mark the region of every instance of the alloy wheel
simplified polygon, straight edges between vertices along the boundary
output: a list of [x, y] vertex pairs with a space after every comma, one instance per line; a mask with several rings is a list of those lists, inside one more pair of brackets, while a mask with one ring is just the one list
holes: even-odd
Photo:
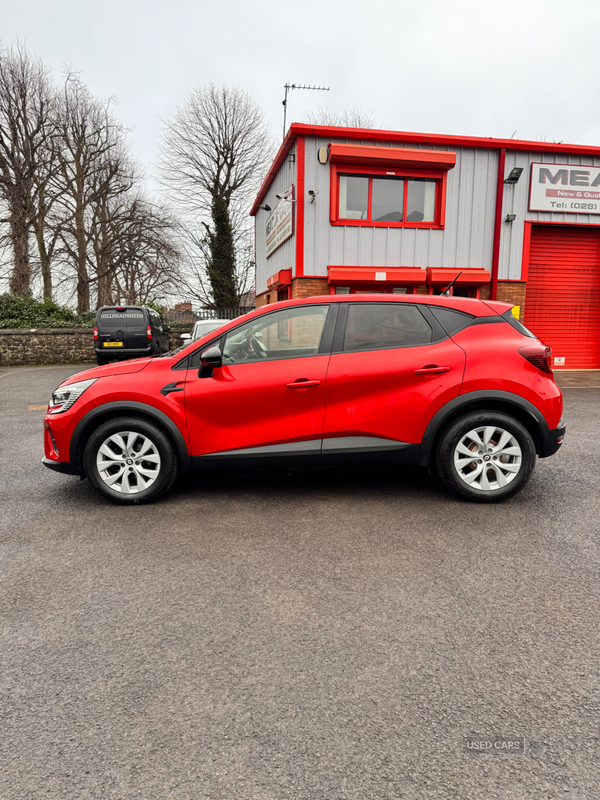
[[492, 492], [503, 488], [512, 482], [520, 472], [523, 460], [521, 448], [516, 438], [508, 430], [492, 425], [474, 428], [462, 436], [454, 450], [454, 467], [459, 477], [466, 485], [484, 492]]
[[99, 476], [103, 483], [113, 491], [126, 495], [138, 493], [144, 491], [154, 484], [159, 475], [161, 466], [161, 459], [157, 448], [151, 439], [136, 431], [120, 431], [109, 436], [103, 442], [97, 451], [96, 464]]

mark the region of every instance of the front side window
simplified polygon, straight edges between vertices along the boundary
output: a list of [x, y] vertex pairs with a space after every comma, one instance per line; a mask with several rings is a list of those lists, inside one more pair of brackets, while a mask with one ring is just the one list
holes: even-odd
[[223, 346], [223, 363], [227, 365], [255, 361], [313, 356], [317, 356], [329, 306], [290, 307], [271, 314], [264, 315], [235, 329], [226, 335]]
[[332, 210], [332, 222], [339, 224], [359, 225], [416, 227], [421, 226], [431, 227], [443, 225], [442, 199], [445, 183], [442, 175], [431, 173], [431, 177], [421, 175], [372, 173], [368, 174], [366, 170], [361, 174], [339, 171], [331, 178], [337, 182], [337, 199]]
[[427, 344], [432, 341], [432, 329], [416, 306], [407, 304], [377, 303], [354, 303], [349, 306], [344, 345], [344, 351], [374, 350]]

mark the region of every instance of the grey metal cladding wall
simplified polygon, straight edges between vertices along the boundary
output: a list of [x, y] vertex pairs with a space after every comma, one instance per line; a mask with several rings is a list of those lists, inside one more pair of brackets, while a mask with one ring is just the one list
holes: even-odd
[[[306, 275], [327, 275], [327, 265], [366, 266], [473, 267], [491, 269], [498, 151], [494, 150], [432, 147], [424, 144], [422, 149], [450, 150], [457, 153], [456, 167], [448, 172], [445, 228], [441, 230], [398, 228], [378, 228], [330, 226], [329, 219], [330, 166], [319, 164], [316, 157], [318, 147], [329, 144], [330, 140], [306, 137], [305, 190], [317, 189], [319, 193], [314, 203], [309, 202], [308, 193], [305, 209], [305, 255], [304, 270]], [[415, 148], [419, 146], [410, 143], [395, 146]], [[353, 144], [375, 144], [353, 140]], [[389, 147], [389, 142], [377, 143]]]
[[[520, 166], [524, 170], [518, 183], [513, 186], [505, 185], [504, 190], [499, 261], [499, 279], [521, 280], [521, 274], [523, 251], [524, 227], [525, 221], [589, 224], [596, 225], [600, 224], [600, 215], [541, 212], [529, 211], [529, 192], [532, 163], [563, 163], [575, 166], [583, 165], [600, 167], [600, 159], [577, 155], [508, 151], [506, 155], [506, 164], [505, 177], [509, 174], [513, 167]], [[504, 223], [507, 214], [516, 214], [514, 223]]]
[[[294, 209], [294, 234], [285, 242], [267, 259], [266, 254], [266, 223], [270, 213], [259, 209], [255, 217], [256, 247], [256, 293], [260, 294], [267, 289], [267, 279], [280, 270], [293, 268], [295, 263], [295, 236], [296, 222]], [[273, 210], [279, 201], [276, 195], [286, 191], [292, 184], [296, 185], [296, 162], [291, 162], [286, 158], [279, 170], [267, 192], [262, 204], [268, 204]], [[290, 152], [295, 155], [296, 148], [295, 143]]]

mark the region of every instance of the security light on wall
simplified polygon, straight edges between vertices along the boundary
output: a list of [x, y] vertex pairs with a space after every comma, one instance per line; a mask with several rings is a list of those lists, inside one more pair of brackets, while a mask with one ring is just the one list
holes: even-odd
[[516, 217], [516, 215], [514, 214], [507, 214], [505, 220], [506, 223], [511, 223], [515, 221]]
[[271, 211], [271, 207], [267, 204], [263, 204], [259, 206], [259, 208], [268, 212]]
[[523, 167], [514, 167], [511, 171], [507, 177], [504, 182], [506, 184], [513, 185], [517, 183], [523, 171]]

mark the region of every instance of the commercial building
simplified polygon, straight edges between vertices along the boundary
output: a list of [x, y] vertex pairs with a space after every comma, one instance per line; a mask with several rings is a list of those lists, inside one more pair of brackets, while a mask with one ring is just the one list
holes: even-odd
[[255, 217], [257, 306], [289, 298], [335, 293], [439, 293], [460, 273], [452, 289], [453, 294], [509, 301], [517, 305], [516, 314], [542, 339], [553, 347], [554, 369], [600, 369], [600, 147], [552, 143], [292, 124], [250, 211]]

